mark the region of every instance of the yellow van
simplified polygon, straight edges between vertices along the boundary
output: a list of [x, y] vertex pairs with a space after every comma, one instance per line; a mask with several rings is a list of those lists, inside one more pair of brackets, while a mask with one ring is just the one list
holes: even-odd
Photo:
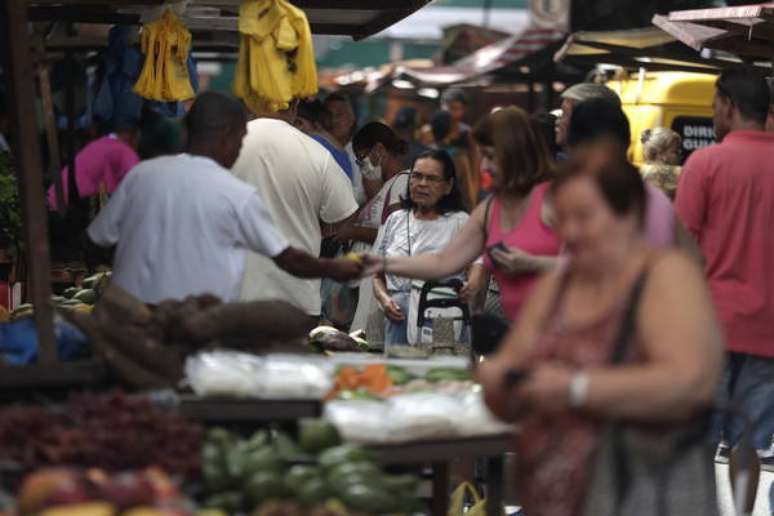
[[642, 145], [640, 139], [642, 132], [647, 129], [657, 127], [668, 127], [676, 131], [683, 139], [683, 153], [686, 158], [693, 150], [713, 144], [715, 140], [712, 118], [713, 114], [712, 104], [717, 76], [708, 74], [677, 72], [633, 72], [621, 78], [607, 82], [606, 85], [618, 93], [622, 101], [623, 109], [629, 119], [632, 135], [632, 144], [629, 150], [630, 159], [638, 166], [643, 163]]

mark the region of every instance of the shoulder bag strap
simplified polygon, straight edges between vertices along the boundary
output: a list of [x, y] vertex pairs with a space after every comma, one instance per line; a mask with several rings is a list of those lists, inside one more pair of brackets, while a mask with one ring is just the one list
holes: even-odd
[[484, 235], [484, 246], [488, 240], [489, 233], [488, 229], [489, 223], [489, 217], [491, 209], [491, 206], [494, 200], [494, 195], [490, 195], [486, 201], [484, 220], [482, 228]]

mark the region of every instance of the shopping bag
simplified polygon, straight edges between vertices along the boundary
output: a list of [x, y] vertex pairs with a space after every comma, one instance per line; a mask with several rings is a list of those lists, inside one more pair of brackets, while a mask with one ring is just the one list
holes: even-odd
[[[471, 483], [467, 482], [462, 482], [452, 493], [448, 512], [446, 516], [486, 516], [486, 502]], [[473, 502], [472, 506], [466, 513], [465, 504], [468, 494]]]

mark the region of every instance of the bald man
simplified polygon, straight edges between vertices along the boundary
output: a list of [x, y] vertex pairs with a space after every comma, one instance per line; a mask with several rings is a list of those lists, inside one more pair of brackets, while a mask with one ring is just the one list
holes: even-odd
[[108, 204], [88, 229], [89, 237], [99, 246], [117, 245], [112, 281], [146, 303], [155, 304], [168, 299], [182, 299], [190, 295], [213, 294], [226, 301], [237, 300], [249, 250], [270, 257], [280, 268], [297, 277], [331, 277], [343, 281], [360, 277], [362, 267], [347, 259], [323, 260], [289, 246], [287, 240], [279, 231], [254, 187], [236, 178], [228, 172], [239, 156], [246, 131], [246, 112], [237, 100], [219, 93], [207, 92], [197, 97], [187, 117], [188, 145], [185, 153], [157, 158], [138, 164], [118, 188]]

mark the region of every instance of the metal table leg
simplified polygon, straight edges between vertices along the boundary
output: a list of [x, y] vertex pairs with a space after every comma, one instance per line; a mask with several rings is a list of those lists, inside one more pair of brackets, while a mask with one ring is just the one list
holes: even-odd
[[444, 516], [448, 513], [449, 493], [449, 466], [448, 462], [435, 462], [431, 464], [433, 475], [432, 500], [431, 502], [432, 516]]
[[486, 494], [487, 500], [487, 516], [502, 516], [504, 494], [504, 455], [488, 457], [487, 462]]

